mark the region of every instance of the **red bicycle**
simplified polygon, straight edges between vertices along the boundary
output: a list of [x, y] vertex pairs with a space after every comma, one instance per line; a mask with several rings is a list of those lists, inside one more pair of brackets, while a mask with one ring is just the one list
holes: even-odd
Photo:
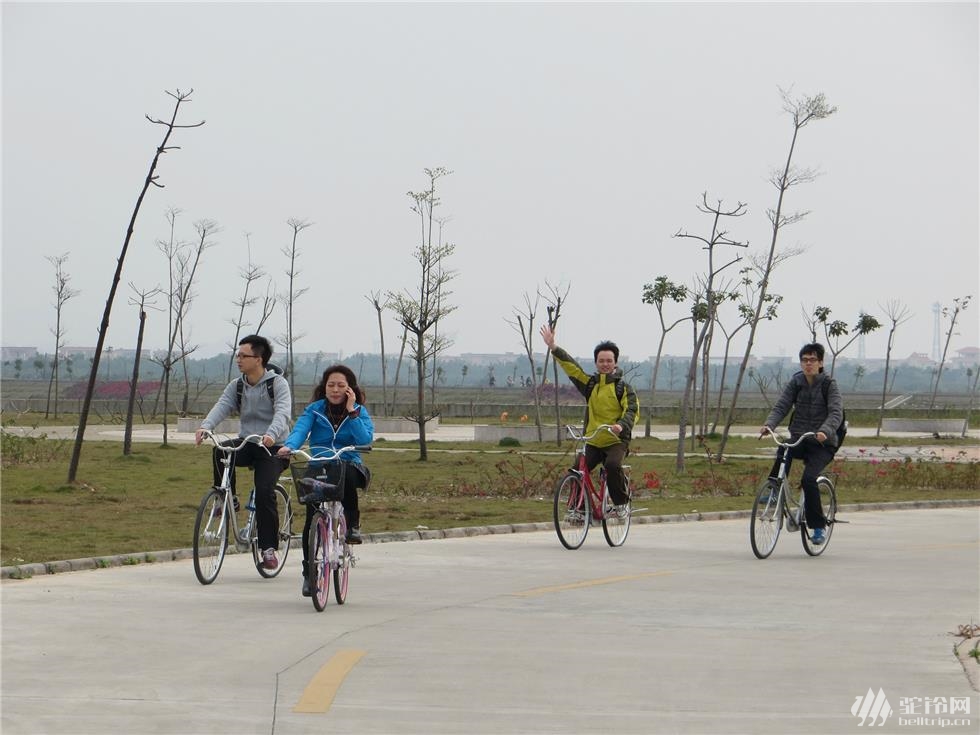
[[628, 496], [627, 503], [615, 507], [608, 494], [605, 469], [600, 467], [598, 487], [594, 483], [585, 461], [585, 444], [601, 431], [611, 431], [610, 425], [600, 425], [591, 435], [584, 435], [572, 426], [565, 426], [569, 436], [578, 442], [575, 466], [566, 473], [558, 483], [554, 496], [554, 524], [559, 540], [566, 549], [573, 550], [579, 548], [585, 541], [590, 525], [601, 522], [607, 543], [613, 547], [621, 546], [625, 542], [630, 526], [632, 510], [632, 492], [629, 475], [629, 465], [623, 465]]

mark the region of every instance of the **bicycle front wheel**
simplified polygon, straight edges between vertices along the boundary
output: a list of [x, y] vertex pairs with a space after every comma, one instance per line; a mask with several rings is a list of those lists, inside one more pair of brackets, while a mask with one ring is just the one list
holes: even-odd
[[229, 522], [226, 511], [225, 494], [221, 491], [212, 488], [203, 498], [196, 515], [193, 548], [194, 571], [200, 583], [206, 585], [212, 583], [217, 577], [223, 562], [227, 547]]
[[758, 559], [765, 559], [771, 554], [776, 545], [782, 525], [782, 494], [778, 486], [773, 486], [767, 479], [761, 485], [756, 494], [753, 506], [750, 527], [750, 537], [752, 550]]
[[351, 556], [351, 549], [346, 540], [347, 530], [346, 518], [341, 512], [335, 525], [337, 558], [333, 574], [334, 591], [337, 603], [341, 605], [345, 603], [348, 587]]
[[581, 478], [576, 473], [569, 473], [562, 478], [555, 491], [553, 516], [556, 532], [560, 541], [565, 548], [572, 550], [579, 548], [586, 538], [590, 524], [591, 512], [590, 500]]
[[813, 543], [812, 536], [813, 531], [805, 523], [801, 523], [800, 529], [803, 546], [807, 554], [814, 556], [818, 556], [824, 552], [828, 546], [833, 531], [837, 505], [836, 493], [833, 483], [829, 478], [820, 476], [817, 480], [822, 512], [826, 520], [824, 542], [818, 545]]
[[313, 605], [318, 612], [322, 612], [325, 608], [329, 597], [329, 576], [330, 572], [329, 553], [329, 520], [323, 512], [318, 511], [314, 514], [311, 524], [309, 535], [308, 562], [308, 571]]
[[631, 522], [631, 492], [626, 503], [615, 510], [607, 490], [604, 494], [604, 503], [602, 524], [604, 535], [609, 546], [616, 547], [621, 546], [625, 541], [629, 531]]
[[253, 524], [253, 535], [251, 541], [251, 546], [253, 558], [256, 568], [260, 575], [265, 578], [275, 578], [284, 568], [289, 551], [292, 517], [291, 500], [288, 494], [281, 485], [276, 485], [273, 492], [276, 502], [279, 525], [277, 534], [278, 556], [279, 563], [276, 569], [271, 570], [264, 567], [262, 563], [262, 551], [259, 547], [257, 536], [257, 529]]

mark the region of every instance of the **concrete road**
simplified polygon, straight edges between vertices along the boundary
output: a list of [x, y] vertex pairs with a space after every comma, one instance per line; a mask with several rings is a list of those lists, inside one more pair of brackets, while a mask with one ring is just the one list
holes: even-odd
[[[579, 551], [564, 551], [551, 531], [361, 546], [347, 603], [318, 614], [299, 592], [299, 550], [291, 552], [281, 577], [260, 579], [247, 555], [231, 555], [213, 586], [199, 586], [189, 560], [2, 581], [2, 734], [57, 733], [848, 733], [863, 732], [851, 708], [870, 691], [882, 691], [892, 713], [875, 733], [978, 732], [980, 702], [953, 650], [957, 626], [979, 621], [980, 538], [977, 507], [844, 514], [824, 557], [806, 557], [797, 534], [784, 534], [773, 556], [761, 562], [750, 553], [747, 520], [635, 525], [623, 548], [610, 549], [596, 528]], [[959, 706], [944, 729], [920, 720], [926, 700]]]

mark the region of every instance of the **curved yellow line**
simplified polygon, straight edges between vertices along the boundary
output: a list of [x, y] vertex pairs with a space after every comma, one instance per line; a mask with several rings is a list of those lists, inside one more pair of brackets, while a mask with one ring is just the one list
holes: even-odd
[[339, 651], [319, 670], [304, 690], [293, 711], [299, 713], [326, 713], [329, 709], [336, 694], [347, 675], [357, 663], [365, 654], [364, 650], [349, 649]]

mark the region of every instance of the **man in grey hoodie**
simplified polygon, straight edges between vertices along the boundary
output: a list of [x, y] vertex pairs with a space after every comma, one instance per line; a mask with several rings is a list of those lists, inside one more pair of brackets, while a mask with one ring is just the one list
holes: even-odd
[[[263, 435], [262, 443], [266, 449], [251, 443], [233, 455], [231, 481], [233, 494], [235, 492], [235, 466], [248, 466], [254, 469], [255, 501], [258, 542], [266, 569], [275, 570], [279, 563], [277, 556], [279, 519], [274, 490], [275, 484], [288, 463], [274, 455], [289, 433], [292, 408], [292, 400], [288, 381], [281, 375], [267, 367], [273, 349], [267, 339], [258, 335], [249, 335], [240, 340], [236, 358], [241, 377], [229, 383], [195, 434], [195, 442], [199, 446], [204, 437], [204, 431], [211, 431], [230, 415], [236, 412], [240, 415], [240, 437], [229, 441], [225, 445], [239, 446], [249, 434]], [[213, 461], [215, 486], [219, 485], [223, 471], [220, 461], [221, 453], [215, 447]], [[234, 502], [236, 512], [240, 506], [236, 494]]]
[[802, 346], [799, 355], [802, 370], [794, 374], [788, 382], [760, 431], [763, 435], [774, 430], [788, 413], [793, 410], [789, 428], [792, 442], [808, 431], [816, 435], [789, 451], [792, 458], [802, 459], [805, 465], [801, 480], [805, 498], [804, 503], [807, 526], [813, 530], [812, 542], [818, 545], [824, 543], [826, 522], [821, 506], [817, 478], [833, 458], [837, 445], [837, 430], [843, 419], [843, 402], [835, 380], [823, 372], [824, 347], [817, 342]]

